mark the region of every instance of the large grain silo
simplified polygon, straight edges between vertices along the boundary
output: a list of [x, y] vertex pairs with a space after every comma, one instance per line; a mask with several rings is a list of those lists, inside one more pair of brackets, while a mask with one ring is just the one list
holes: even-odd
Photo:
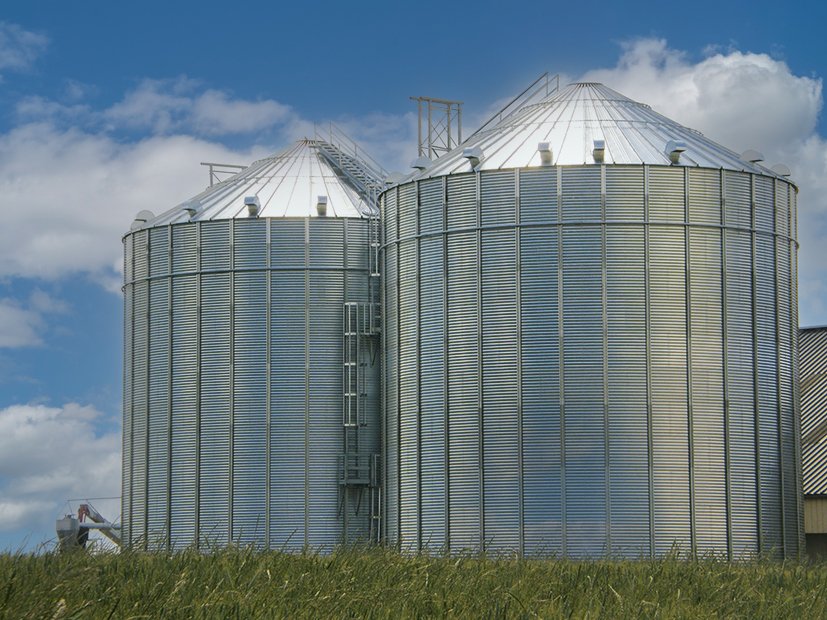
[[795, 557], [802, 545], [796, 378], [796, 189], [783, 166], [769, 170], [755, 151], [740, 155], [599, 84], [579, 82], [502, 118], [382, 197], [383, 259], [385, 509], [387, 539], [404, 550], [473, 550], [581, 557], [609, 554], [632, 557], [665, 554], [672, 549], [737, 557], [760, 552]]
[[235, 544], [281, 549], [326, 549], [342, 541], [364, 540], [378, 532], [377, 456], [379, 449], [379, 368], [376, 330], [378, 275], [375, 260], [378, 230], [376, 199], [385, 174], [333, 130], [330, 137], [302, 140], [278, 155], [263, 159], [158, 218], [143, 212], [125, 237], [125, 359], [122, 523], [125, 544], [160, 548], [207, 547]]

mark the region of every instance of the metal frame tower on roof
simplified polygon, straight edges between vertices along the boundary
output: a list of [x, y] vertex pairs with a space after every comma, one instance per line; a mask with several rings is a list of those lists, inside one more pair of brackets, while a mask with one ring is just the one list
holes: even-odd
[[[418, 156], [434, 159], [456, 148], [462, 141], [462, 101], [449, 100], [419, 96], [413, 96], [409, 98], [417, 102], [418, 112]], [[426, 131], [423, 133], [423, 119], [426, 124]]]

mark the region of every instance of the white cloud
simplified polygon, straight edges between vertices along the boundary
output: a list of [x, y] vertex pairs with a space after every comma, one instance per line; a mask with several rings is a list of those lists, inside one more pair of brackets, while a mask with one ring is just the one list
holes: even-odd
[[147, 208], [159, 214], [202, 190], [209, 180], [199, 161], [247, 162], [266, 153], [261, 147], [239, 152], [218, 144], [187, 136], [154, 136], [135, 142], [121, 142], [106, 134], [59, 128], [52, 123], [28, 123], [0, 136], [0, 207], [5, 223], [0, 229], [0, 276], [17, 276], [48, 279], [83, 272], [110, 283], [115, 275], [113, 265], [119, 265], [122, 248], [120, 240], [137, 212]]
[[[120, 495], [120, 434], [116, 432], [96, 433], [96, 426], [101, 424], [103, 414], [91, 406], [69, 403], [61, 407], [51, 407], [39, 404], [14, 405], [0, 410], [0, 523], [0, 530], [11, 531], [19, 529], [34, 532], [52, 532], [55, 518], [65, 512], [67, 499], [87, 497], [112, 497]], [[109, 500], [96, 505], [110, 518], [117, 518], [117, 501]]]
[[754, 149], [764, 153], [767, 165], [782, 162], [792, 168], [792, 179], [799, 185], [800, 281], [800, 315], [802, 324], [827, 323], [827, 265], [823, 258], [823, 249], [827, 243], [827, 140], [815, 130], [823, 104], [821, 79], [795, 75], [784, 62], [763, 54], [708, 48], [711, 55], [694, 63], [685, 52], [670, 48], [663, 39], [639, 39], [624, 45], [623, 52], [615, 67], [587, 72], [582, 79], [601, 82], [636, 100], [649, 104], [657, 111], [685, 125], [701, 131], [714, 140], [736, 151]]
[[221, 136], [235, 134], [246, 134], [268, 130], [274, 127], [288, 124], [298, 117], [289, 106], [273, 100], [252, 101], [232, 98], [225, 92], [216, 90], [198, 91], [198, 82], [185, 78], [180, 78], [173, 80], [144, 80], [120, 101], [99, 115], [111, 128], [124, 127], [151, 131], [158, 134], [185, 132], [203, 136]]
[[16, 300], [8, 298], [0, 299], [0, 348], [12, 348], [30, 346], [36, 346], [42, 343], [41, 336], [42, 319], [40, 314], [36, 311], [22, 307]]
[[206, 135], [219, 135], [239, 133], [248, 133], [265, 129], [292, 119], [294, 115], [289, 107], [272, 100], [256, 101], [231, 100], [225, 92], [209, 90], [192, 100], [192, 123], [198, 133]]
[[669, 48], [664, 39], [642, 39], [626, 44], [616, 67], [588, 72], [583, 79], [603, 82], [627, 96], [651, 105], [655, 110], [687, 126], [700, 130], [713, 139], [735, 150], [755, 149], [773, 153], [810, 136], [814, 130], [822, 102], [822, 84], [820, 79], [793, 75], [786, 64], [765, 54], [745, 53], [735, 50], [710, 56], [696, 63], [691, 62], [686, 53]]
[[48, 38], [41, 34], [25, 30], [16, 24], [0, 21], [0, 70], [24, 71], [30, 68], [37, 58], [44, 52], [48, 45]]
[[50, 331], [50, 327], [45, 319], [46, 315], [63, 314], [69, 311], [68, 305], [64, 302], [39, 289], [35, 289], [26, 303], [13, 298], [0, 298], [0, 348], [12, 348], [36, 346], [43, 344], [43, 337]]

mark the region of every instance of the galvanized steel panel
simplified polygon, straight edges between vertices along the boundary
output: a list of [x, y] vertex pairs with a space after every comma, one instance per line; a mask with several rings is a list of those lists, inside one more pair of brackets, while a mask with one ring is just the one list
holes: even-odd
[[[448, 229], [474, 228], [478, 225], [477, 218], [476, 175], [462, 175], [446, 178], [447, 220], [446, 225]], [[406, 219], [410, 217], [406, 212], [400, 212], [400, 233]]]
[[418, 217], [419, 233], [425, 234], [444, 231], [444, 180], [440, 178], [438, 179], [426, 180], [418, 184], [419, 190], [419, 213]]
[[548, 167], [539, 169], [520, 170], [519, 183], [519, 190], [520, 194], [519, 207], [520, 220], [522, 224], [556, 221], [558, 213], [557, 202], [558, 198], [557, 191], [557, 168]]
[[307, 419], [307, 544], [313, 549], [328, 550], [342, 541], [342, 525], [338, 522], [337, 463], [342, 447], [342, 419], [341, 415], [342, 375], [339, 361], [342, 357], [342, 339], [341, 310], [344, 291], [342, 272], [310, 272], [308, 292], [309, 320], [308, 378], [309, 386]]
[[[199, 545], [209, 548], [226, 544], [231, 542], [229, 527], [231, 511], [230, 480], [231, 474], [231, 413], [232, 407], [231, 358], [231, 273], [201, 275], [200, 358], [200, 406], [199, 497]], [[210, 231], [214, 234], [218, 231], [213, 226]], [[205, 231], [202, 227], [202, 242]]]
[[[450, 546], [452, 550], [467, 550], [479, 548], [482, 539], [481, 452], [479, 345], [479, 319], [477, 234], [473, 232], [450, 235], [447, 239], [447, 295], [448, 355], [447, 359], [449, 420], [448, 439]], [[449, 210], [451, 205], [449, 184]], [[451, 210], [447, 219], [451, 223]]]
[[231, 255], [230, 251], [231, 247], [229, 239], [230, 221], [215, 221], [200, 223], [200, 270], [204, 271], [219, 270], [229, 270]]
[[563, 478], [560, 372], [560, 337], [558, 271], [559, 263], [558, 235], [546, 229], [526, 229], [520, 232], [520, 263], [521, 378], [522, 434], [524, 551], [528, 556], [559, 554], [563, 548]]
[[[608, 449], [609, 535], [610, 552], [625, 556], [647, 556], [651, 553], [650, 542], [651, 517], [650, 513], [649, 430], [647, 387], [647, 354], [646, 247], [643, 227], [607, 227], [605, 240], [606, 292], [606, 347], [605, 351]], [[624, 201], [631, 209], [618, 207], [617, 211], [633, 217], [635, 209], [631, 198]], [[639, 179], [627, 178], [634, 175], [623, 175], [615, 181], [642, 182], [642, 170]], [[607, 189], [610, 175], [607, 169]], [[607, 219], [609, 214], [607, 193]]]
[[[756, 514], [756, 485], [755, 364], [752, 307], [752, 272], [751, 235], [747, 232], [728, 230], [725, 234], [725, 241], [726, 347], [727, 411], [729, 427], [732, 548], [735, 557], [742, 557], [758, 549], [758, 536]], [[749, 213], [749, 183], [738, 185], [746, 191], [746, 200], [741, 194], [733, 198], [732, 181], [730, 174], [727, 178], [727, 217], [731, 214], [730, 207], [740, 212], [740, 207], [733, 207], [733, 203], [745, 204]], [[742, 223], [736, 216], [737, 224]]]
[[199, 355], [199, 332], [198, 275], [173, 277], [172, 312], [172, 331], [171, 388], [172, 396], [170, 518], [170, 537], [171, 547], [180, 549], [196, 544], [198, 451]]
[[[688, 280], [690, 345], [689, 360], [692, 456], [695, 544], [698, 548], [726, 550], [728, 538], [728, 475], [729, 457], [726, 439], [728, 420], [725, 412], [723, 326], [721, 231], [707, 228], [691, 228], [688, 235], [689, 275]], [[699, 208], [700, 213], [694, 215], [697, 219], [711, 218], [707, 210]], [[693, 203], [699, 204], [697, 193], [690, 193], [690, 218]], [[720, 197], [718, 216], [720, 220]]]
[[[603, 352], [603, 278], [601, 245], [603, 232], [599, 226], [584, 227], [564, 227], [562, 233], [562, 254], [561, 307], [563, 408], [564, 439], [566, 552], [576, 557], [596, 556], [607, 551], [607, 516], [606, 417], [604, 407]], [[564, 183], [563, 211], [566, 211], [566, 187]], [[599, 192], [591, 198], [599, 203]], [[584, 206], [588, 201], [584, 198], [580, 201]]]
[[645, 189], [644, 182], [645, 178], [643, 168], [639, 166], [607, 166], [605, 170], [606, 187], [605, 198], [605, 220], [610, 221], [644, 221], [644, 203]]
[[[165, 547], [168, 533], [169, 486], [170, 466], [170, 396], [169, 392], [171, 367], [170, 362], [170, 283], [168, 279], [150, 281], [151, 307], [149, 321], [150, 348], [149, 353], [149, 384], [147, 432], [147, 542], [151, 547]], [[166, 247], [159, 245], [157, 253], [166, 255]]]
[[[384, 525], [386, 539], [393, 544], [399, 544], [399, 475], [400, 469], [399, 454], [399, 405], [398, 401], [399, 361], [399, 306], [398, 301], [400, 285], [398, 275], [399, 271], [398, 250], [395, 245], [389, 245], [384, 253], [383, 283], [382, 287], [385, 298], [383, 306], [383, 357], [386, 370], [384, 374], [384, 405], [382, 414], [384, 425], [384, 441], [383, 445], [385, 512]], [[398, 239], [398, 233], [394, 228], [392, 239]]]
[[677, 167], [665, 167], [653, 166], [648, 168], [648, 217], [649, 221], [670, 222], [686, 222], [685, 201], [685, 170]]
[[686, 286], [685, 281], [686, 266], [684, 230], [680, 227], [650, 226], [649, 240], [650, 384], [652, 438], [651, 443], [653, 509], [654, 551], [658, 555], [667, 553], [676, 545], [685, 551], [691, 547], [690, 480], [688, 406]]
[[269, 339], [271, 352], [270, 415], [270, 510], [269, 536], [272, 547], [287, 550], [301, 550], [306, 543], [305, 529], [307, 509], [306, 502], [306, 456], [308, 389], [306, 370], [307, 340], [307, 317], [306, 274], [303, 270], [270, 272], [270, 315], [280, 320], [271, 320]]
[[481, 198], [484, 202], [481, 206], [481, 226], [515, 224], [516, 210], [515, 173], [510, 170], [501, 172], [493, 172], [480, 177], [480, 192]]
[[[399, 428], [401, 469], [399, 498], [400, 520], [400, 540], [404, 548], [419, 549], [418, 499], [419, 495], [419, 395], [418, 350], [419, 332], [418, 286], [410, 286], [399, 290]], [[399, 279], [403, 282], [417, 281], [418, 243], [412, 236], [399, 244]], [[414, 195], [406, 196], [400, 192], [400, 208], [415, 213]], [[416, 218], [412, 216], [412, 232], [416, 232]]]
[[[482, 370], [481, 381], [482, 403], [482, 445], [484, 481], [484, 522], [485, 548], [493, 552], [513, 553], [520, 551], [520, 511], [514, 509], [520, 505], [521, 475], [519, 458], [515, 458], [515, 449], [520, 447], [520, 418], [518, 378], [518, 325], [516, 231], [511, 227], [501, 231], [486, 231], [481, 234], [481, 350]], [[493, 199], [487, 203], [507, 221], [505, 210], [510, 205], [510, 219], [513, 224], [515, 211], [514, 204], [513, 173], [506, 173], [511, 179], [496, 178], [491, 185], [483, 184], [483, 188], [494, 190]], [[511, 191], [510, 202], [502, 195], [503, 185]]]
[[[132, 538], [140, 544], [145, 544], [147, 538], [146, 525], [147, 458], [148, 394], [148, 372], [149, 338], [148, 322], [149, 312], [149, 283], [145, 280], [133, 285], [133, 319], [132, 352], [133, 358], [131, 406], [131, 426], [130, 469], [132, 477], [130, 488], [130, 530]], [[140, 253], [143, 259], [139, 258], [136, 246], [136, 260], [135, 273], [146, 273], [146, 251]], [[138, 269], [139, 263], [143, 263], [143, 269]]]
[[697, 169], [691, 167], [688, 171], [689, 178], [688, 189], [688, 221], [694, 224], [709, 224], [716, 225], [722, 223], [721, 212], [721, 172], [717, 170]]
[[602, 221], [601, 192], [601, 167], [568, 167], [562, 169], [562, 222], [581, 221]]
[[[267, 274], [263, 271], [235, 274], [233, 285], [233, 423], [232, 452], [233, 456], [232, 477], [232, 539], [236, 544], [263, 547], [266, 526], [267, 448], [267, 316], [261, 309], [267, 305]], [[254, 252], [263, 258], [265, 246], [247, 252], [247, 257]], [[239, 231], [237, 227], [235, 241], [238, 250]], [[252, 241], [242, 236], [245, 242]], [[247, 243], [242, 243], [244, 249]]]
[[427, 318], [420, 328], [419, 390], [420, 404], [420, 478], [422, 486], [428, 491], [421, 495], [421, 547], [435, 551], [444, 550], [447, 540], [447, 496], [448, 474], [446, 465], [448, 428], [447, 383], [445, 352], [445, 283], [444, 258], [445, 246], [443, 238], [422, 239], [419, 250], [420, 297], [419, 306], [421, 315]]
[[763, 553], [783, 554], [781, 499], [783, 484], [781, 476], [780, 459], [778, 367], [779, 361], [776, 345], [777, 333], [777, 315], [774, 244], [771, 238], [756, 234], [755, 241], [755, 294], [757, 371], [758, 423], [758, 472], [761, 507], [760, 539]]

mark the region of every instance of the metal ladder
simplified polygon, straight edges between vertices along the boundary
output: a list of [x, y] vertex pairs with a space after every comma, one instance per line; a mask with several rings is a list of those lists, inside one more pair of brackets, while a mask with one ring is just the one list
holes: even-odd
[[365, 403], [366, 395], [364, 371], [365, 363], [361, 345], [361, 334], [362, 304], [355, 302], [345, 302], [343, 308], [343, 426], [347, 428], [366, 425]]
[[365, 490], [369, 492], [370, 528], [369, 536], [372, 541], [379, 542], [381, 523], [381, 477], [379, 469], [380, 459], [378, 454], [365, 453], [361, 447], [360, 430], [367, 425], [367, 381], [366, 370], [374, 353], [375, 339], [379, 332], [379, 303], [345, 302], [343, 306], [343, 398], [342, 421], [346, 442], [346, 451], [339, 455], [338, 463], [340, 496], [339, 513], [344, 509], [344, 499], [349, 488], [356, 491], [356, 515], [363, 500]]

